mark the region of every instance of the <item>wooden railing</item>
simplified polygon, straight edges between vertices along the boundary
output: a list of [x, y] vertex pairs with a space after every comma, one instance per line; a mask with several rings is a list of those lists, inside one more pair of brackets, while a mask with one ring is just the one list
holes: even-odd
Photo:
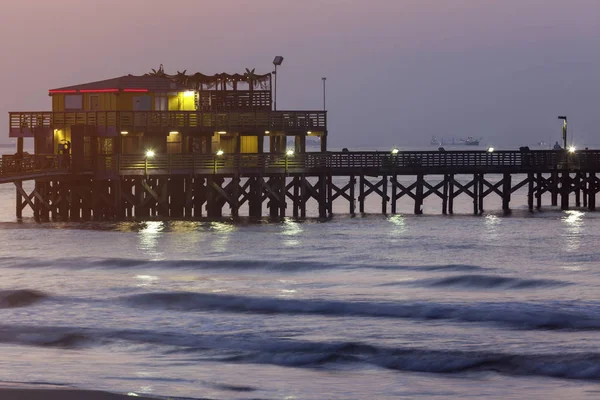
[[153, 174], [226, 173], [320, 173], [345, 174], [367, 172], [392, 174], [441, 173], [493, 173], [510, 172], [514, 173], [545, 172], [568, 169], [587, 170], [594, 170], [600, 173], [600, 151], [582, 151], [572, 154], [561, 151], [534, 151], [526, 153], [515, 151], [499, 151], [490, 153], [483, 151], [449, 151], [447, 152], [402, 152], [395, 154], [380, 152], [337, 152], [296, 154], [288, 156], [284, 154], [257, 154], [218, 155], [195, 154], [160, 155], [150, 158], [140, 155], [103, 156], [98, 163], [106, 172], [112, 171], [123, 175], [141, 173]]
[[343, 175], [358, 174], [444, 174], [491, 173], [530, 173], [563, 170], [600, 173], [600, 149], [570, 153], [563, 151], [533, 151], [525, 153], [516, 151], [499, 151], [491, 153], [483, 151], [409, 152], [394, 154], [384, 152], [344, 152], [310, 153], [289, 155], [268, 153], [264, 154], [227, 154], [219, 156], [211, 154], [159, 154], [151, 158], [141, 155], [101, 155], [94, 158], [88, 156], [83, 159], [84, 165], [74, 166], [72, 160], [60, 155], [5, 155], [0, 158], [0, 177], [8, 178], [35, 172], [94, 173], [112, 175], [139, 175], [224, 174], [265, 174], [294, 173]]
[[68, 171], [68, 160], [66, 160], [64, 156], [54, 155], [44, 155], [40, 154], [36, 155], [24, 155], [20, 156], [16, 155], [3, 155], [0, 159], [0, 177], [15, 176], [37, 172], [41, 173], [55, 171]]
[[78, 124], [96, 126], [100, 128], [114, 128], [115, 132], [126, 130], [183, 130], [187, 129], [204, 132], [227, 131], [232, 132], [255, 131], [281, 131], [289, 133], [305, 133], [309, 131], [326, 131], [326, 111], [250, 111], [246, 112], [234, 111], [212, 112], [190, 111], [94, 111], [90, 112], [9, 112], [9, 126], [11, 134], [25, 131], [32, 132], [37, 128], [60, 128], [65, 126]]

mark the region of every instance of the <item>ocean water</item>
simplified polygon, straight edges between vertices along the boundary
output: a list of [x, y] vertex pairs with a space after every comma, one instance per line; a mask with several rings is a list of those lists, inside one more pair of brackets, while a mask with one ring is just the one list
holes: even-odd
[[524, 193], [514, 196], [512, 215], [498, 214], [499, 199], [490, 198], [483, 216], [471, 216], [472, 202], [467, 198], [456, 201], [457, 215], [439, 216], [439, 200], [427, 199], [423, 216], [411, 216], [412, 203], [403, 201], [398, 215], [379, 215], [380, 199], [368, 197], [368, 215], [346, 216], [347, 203], [336, 203], [334, 218], [324, 223], [317, 220], [269, 222], [232, 221], [87, 223], [35, 223], [29, 218], [19, 222], [14, 218], [14, 188], [6, 184], [0, 187], [0, 381], [62, 384], [84, 388], [176, 398], [213, 399], [327, 399], [600, 398], [600, 249], [600, 214], [582, 210], [562, 211], [548, 207], [534, 214], [526, 210]]

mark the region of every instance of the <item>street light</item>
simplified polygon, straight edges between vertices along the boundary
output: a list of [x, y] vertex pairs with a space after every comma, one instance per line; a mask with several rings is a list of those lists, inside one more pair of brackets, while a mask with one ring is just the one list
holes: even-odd
[[399, 149], [398, 148], [394, 148], [391, 150], [391, 154], [395, 155], [399, 153]]
[[563, 120], [563, 127], [562, 131], [563, 139], [563, 148], [566, 149], [567, 149], [567, 117], [565, 116], [558, 116], [558, 119]]
[[575, 146], [571, 146], [568, 148], [568, 152], [571, 153], [575, 153], [576, 149]]
[[489, 153], [493, 153], [495, 149], [493, 148], [495, 147], [490, 146], [487, 148], [487, 152]]
[[326, 77], [322, 77], [323, 87], [323, 111], [326, 111]]
[[277, 108], [277, 66], [280, 66], [282, 63], [284, 58], [281, 56], [276, 56], [273, 61], [274, 69], [275, 80], [274, 97], [274, 109], [276, 112]]

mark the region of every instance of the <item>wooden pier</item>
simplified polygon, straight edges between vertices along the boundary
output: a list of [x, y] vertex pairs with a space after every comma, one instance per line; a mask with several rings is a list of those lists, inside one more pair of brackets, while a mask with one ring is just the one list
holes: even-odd
[[[566, 209], [572, 206], [596, 210], [596, 194], [600, 191], [600, 150], [570, 152], [562, 151], [463, 151], [385, 152], [337, 152], [290, 154], [178, 154], [149, 157], [142, 155], [112, 155], [89, 158], [77, 167], [69, 164], [59, 155], [24, 157], [20, 159], [5, 157], [1, 160], [0, 183], [14, 182], [16, 189], [16, 214], [20, 219], [25, 208], [30, 206], [37, 221], [61, 220], [194, 219], [222, 217], [227, 209], [232, 217], [239, 217], [243, 208], [249, 217], [260, 218], [265, 214], [274, 218], [289, 216], [304, 218], [307, 214], [307, 201], [316, 202], [320, 219], [332, 216], [334, 201], [347, 203], [348, 214], [364, 213], [367, 196], [377, 196], [381, 201], [381, 213], [396, 213], [400, 202], [410, 202], [416, 215], [423, 213], [423, 202], [429, 197], [438, 197], [442, 214], [452, 214], [457, 196], [466, 196], [472, 200], [474, 214], [482, 213], [489, 196], [498, 196], [505, 212], [510, 212], [511, 196], [519, 189], [527, 190], [527, 205], [530, 210], [542, 208], [542, 196], [548, 193], [551, 205]], [[36, 182], [29, 194], [23, 184], [28, 179]]]

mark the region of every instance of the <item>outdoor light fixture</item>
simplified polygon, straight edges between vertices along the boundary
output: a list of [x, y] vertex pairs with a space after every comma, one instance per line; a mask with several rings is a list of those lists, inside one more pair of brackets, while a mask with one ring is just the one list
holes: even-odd
[[307, 131], [307, 135], [311, 135], [312, 133], [312, 131]]
[[220, 149], [216, 151], [216, 155], [218, 156], [222, 156], [224, 153], [224, 151]]
[[563, 148], [567, 149], [567, 116], [558, 116], [558, 119], [563, 120], [562, 137], [563, 135]]
[[176, 135], [180, 133], [177, 131], [171, 131], [170, 130], [169, 135]]
[[286, 151], [286, 156], [293, 156], [294, 154], [294, 150], [292, 150], [290, 149]]
[[489, 146], [487, 150], [487, 152], [491, 153], [494, 152], [495, 149], [493, 148], [495, 147]]
[[270, 131], [266, 130], [264, 133], [268, 135], [269, 133], [270, 135]]
[[574, 153], [576, 150], [575, 146], [570, 146], [568, 149], [569, 153]]
[[127, 135], [128, 133], [128, 131], [121, 131], [121, 133], [120, 131], [121, 135]]
[[219, 131], [217, 132], [219, 135], [223, 135], [228, 133], [225, 131]]
[[277, 66], [280, 66], [282, 63], [284, 58], [281, 56], [276, 56], [273, 61], [274, 68], [273, 75], [275, 76], [274, 95], [274, 109], [276, 112], [277, 108]]
[[154, 157], [155, 156], [155, 152], [153, 150], [149, 149], [148, 149], [145, 154], [144, 165], [144, 173], [146, 177], [148, 175], [149, 159]]
[[395, 154], [394, 155], [399, 153], [399, 149], [397, 148], [393, 148], [391, 152], [391, 154]]

